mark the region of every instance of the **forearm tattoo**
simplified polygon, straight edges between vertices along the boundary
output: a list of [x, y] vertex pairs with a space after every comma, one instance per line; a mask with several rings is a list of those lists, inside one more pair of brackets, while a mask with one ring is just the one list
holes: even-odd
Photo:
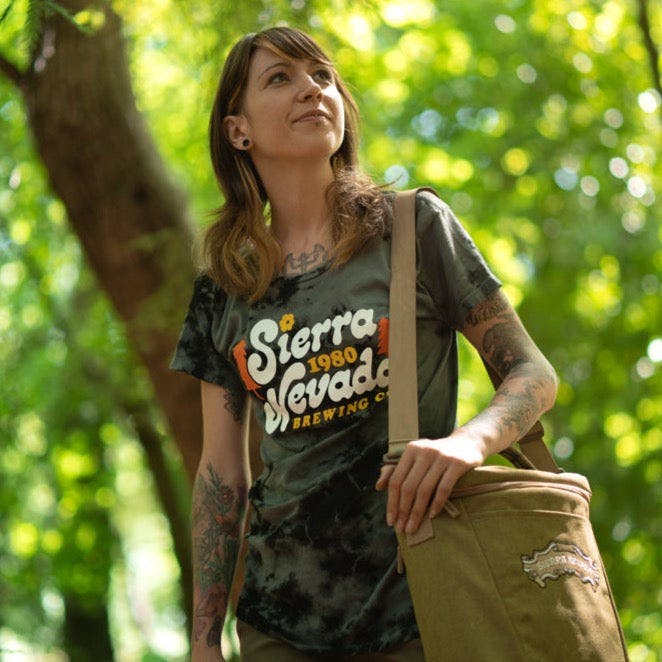
[[199, 471], [194, 485], [192, 500], [192, 544], [194, 576], [193, 637], [195, 643], [205, 637], [208, 647], [219, 646], [240, 543], [240, 532], [246, 505], [246, 486], [232, 486], [225, 484], [209, 462], [205, 474]]
[[314, 247], [311, 252], [303, 252], [296, 256], [292, 253], [286, 254], [283, 272], [286, 275], [299, 275], [305, 273], [318, 266], [320, 266], [330, 259], [329, 253], [323, 245], [318, 243]]
[[235, 421], [240, 421], [242, 417], [244, 402], [242, 396], [234, 391], [229, 389], [225, 390], [224, 398], [225, 402], [224, 407], [232, 416]]
[[496, 393], [492, 403], [496, 416], [498, 430], [501, 436], [512, 437], [512, 441], [516, 441], [522, 438], [531, 428], [540, 415], [546, 408], [543, 387], [539, 378], [532, 376], [519, 379], [514, 389], [502, 385]]
[[485, 332], [482, 339], [481, 352], [504, 381], [497, 391], [489, 409], [489, 415], [496, 423], [499, 435], [515, 441], [526, 434], [541, 414], [551, 406], [553, 398], [549, 394], [555, 392], [555, 378], [547, 365], [532, 362], [531, 357], [536, 355], [537, 351], [530, 338], [523, 333], [514, 313], [510, 308], [506, 300], [497, 292], [475, 308], [466, 322], [473, 325], [492, 320], [492, 324]]

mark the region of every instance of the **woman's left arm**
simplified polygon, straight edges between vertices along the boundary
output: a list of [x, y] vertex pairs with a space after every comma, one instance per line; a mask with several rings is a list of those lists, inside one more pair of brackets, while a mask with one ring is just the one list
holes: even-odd
[[426, 513], [433, 517], [440, 513], [458, 478], [472, 468], [481, 465], [486, 458], [506, 448], [526, 434], [540, 416], [552, 407], [556, 395], [557, 379], [555, 372], [527, 333], [518, 316], [499, 288], [470, 312], [461, 331], [500, 377], [502, 382], [489, 405], [475, 417], [443, 439], [420, 439], [409, 443], [397, 465], [384, 465], [376, 489], [388, 489], [387, 522], [399, 530], [411, 533], [417, 530]]

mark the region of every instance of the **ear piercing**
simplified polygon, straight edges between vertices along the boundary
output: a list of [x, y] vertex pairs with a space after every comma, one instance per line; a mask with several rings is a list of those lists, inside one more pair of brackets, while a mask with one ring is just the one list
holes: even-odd
[[246, 138], [242, 141], [242, 145], [244, 148], [248, 148], [250, 145], [250, 140], [247, 138]]

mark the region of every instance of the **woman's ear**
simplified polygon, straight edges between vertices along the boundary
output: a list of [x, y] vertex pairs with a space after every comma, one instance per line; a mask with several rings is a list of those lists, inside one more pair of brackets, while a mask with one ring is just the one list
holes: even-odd
[[248, 126], [245, 118], [241, 115], [228, 115], [223, 120], [223, 126], [226, 137], [236, 150], [246, 150], [250, 145], [250, 140], [248, 134]]

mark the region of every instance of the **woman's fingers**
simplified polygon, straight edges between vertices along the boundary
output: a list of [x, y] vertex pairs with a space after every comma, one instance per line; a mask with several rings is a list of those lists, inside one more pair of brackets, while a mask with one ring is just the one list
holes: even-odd
[[432, 498], [443, 475], [444, 469], [439, 467], [437, 463], [431, 466], [419, 484], [416, 490], [416, 497], [408, 513], [401, 510], [401, 518], [396, 525], [396, 528], [407, 533], [414, 533], [419, 527], [428, 510]]
[[[397, 489], [398, 497], [396, 498], [395, 479], [397, 475], [397, 469], [392, 478], [389, 486], [389, 501], [387, 505], [387, 523], [391, 519], [397, 531], [404, 531], [408, 523], [413, 507], [417, 512], [421, 510], [425, 513], [433, 487], [426, 478], [429, 471], [429, 465], [418, 457], [402, 480]], [[393, 494], [393, 499], [390, 498]]]
[[382, 490], [388, 488], [387, 509], [387, 523], [402, 532], [413, 533], [418, 529], [425, 516], [434, 517], [441, 512], [458, 478], [473, 466], [477, 466], [483, 462], [479, 452], [466, 440], [451, 440], [447, 438], [443, 440], [421, 440], [410, 443], [401, 457], [397, 465], [385, 465], [382, 469], [375, 488]]
[[403, 482], [409, 473], [413, 465], [411, 455], [405, 452], [401, 457], [390, 477], [388, 483], [388, 489], [386, 513], [386, 518], [388, 526], [395, 525], [398, 520], [400, 511], [400, 505]]
[[429, 511], [429, 517], [433, 518], [440, 514], [444, 507], [458, 479], [464, 472], [456, 467], [449, 466], [447, 470], [444, 472], [439, 481], [434, 492], [434, 496], [430, 504]]
[[392, 474], [396, 467], [396, 464], [386, 464], [381, 467], [380, 475], [375, 485], [375, 489], [379, 491], [386, 489], [388, 486], [389, 480]]
[[413, 532], [417, 529], [426, 513], [430, 501], [434, 494], [444, 469], [443, 460], [436, 452], [432, 452], [428, 449], [412, 447], [406, 450], [396, 465], [387, 465], [383, 467], [376, 485], [377, 489], [388, 489], [386, 514], [387, 524], [392, 525], [399, 531]]

